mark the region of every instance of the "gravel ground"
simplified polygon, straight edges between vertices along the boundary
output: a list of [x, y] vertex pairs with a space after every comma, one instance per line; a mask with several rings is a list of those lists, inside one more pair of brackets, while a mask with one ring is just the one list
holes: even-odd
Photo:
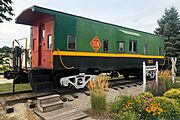
[[[40, 120], [40, 118], [35, 114], [34, 114], [32, 110], [27, 109], [26, 105], [24, 103], [21, 103], [14, 105], [14, 112], [9, 114], [6, 114], [2, 113], [1, 106], [0, 109], [1, 113], [0, 114], [0, 120], [7, 120], [5, 119], [12, 120]], [[115, 89], [109, 89], [109, 91], [107, 95], [107, 102], [110, 103], [114, 101], [118, 96], [125, 95], [137, 95], [141, 93], [142, 91], [142, 86], [139, 86], [135, 87], [133, 86], [129, 88], [127, 87], [124, 88], [126, 89], [113, 90]], [[78, 93], [76, 94], [80, 97], [69, 102], [68, 101], [63, 104], [66, 106], [71, 106], [77, 109], [82, 111], [86, 111], [86, 110], [90, 109], [90, 96], [88, 96], [83, 93]], [[95, 120], [90, 117], [88, 117], [83, 120]]]
[[25, 104], [26, 103], [19, 103], [17, 104], [16, 104], [12, 107], [14, 107], [14, 112], [9, 114], [4, 114], [1, 110], [0, 117], [1, 115], [0, 120], [42, 120], [35, 114], [34, 113], [32, 110], [28, 109], [27, 108]]
[[[124, 87], [126, 88], [124, 89], [115, 90], [110, 88], [107, 96], [107, 102], [110, 103], [114, 101], [118, 96], [125, 95], [137, 95], [141, 93], [142, 93], [142, 86], [139, 86], [135, 87], [133, 86], [129, 88], [128, 87]], [[65, 102], [65, 105], [69, 105], [74, 107], [75, 108], [79, 110], [86, 111], [88, 109], [90, 109], [90, 96], [88, 96], [82, 93], [78, 93], [79, 98], [74, 100], [74, 101], [69, 102]]]

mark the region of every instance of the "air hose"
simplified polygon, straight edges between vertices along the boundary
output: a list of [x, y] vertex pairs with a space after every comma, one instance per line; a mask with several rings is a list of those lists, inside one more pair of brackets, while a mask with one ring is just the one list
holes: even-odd
[[[62, 65], [65, 69], [74, 69], [74, 66], [71, 67], [67, 67], [64, 63], [62, 59], [61, 53], [60, 55], [59, 53], [59, 58]], [[58, 52], [60, 52], [59, 48], [58, 50], [57, 48]]]

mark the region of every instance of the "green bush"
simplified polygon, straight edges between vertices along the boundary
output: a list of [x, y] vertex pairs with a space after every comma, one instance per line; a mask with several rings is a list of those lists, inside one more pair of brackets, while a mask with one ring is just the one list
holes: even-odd
[[148, 92], [144, 92], [140, 94], [136, 97], [139, 98], [153, 98], [154, 97], [152, 93]]
[[169, 90], [164, 93], [164, 96], [171, 99], [175, 99], [180, 105], [180, 88], [178, 89], [173, 89]]
[[136, 113], [132, 111], [127, 111], [123, 112], [121, 111], [117, 114], [118, 113], [113, 114], [112, 118], [114, 119], [112, 120], [139, 120], [139, 119]]
[[[117, 101], [112, 104], [111, 110], [113, 113], [113, 119], [124, 119], [122, 120], [129, 119], [138, 119], [136, 120], [141, 119], [153, 119], [158, 116], [156, 115], [152, 115], [152, 113], [148, 113], [145, 108], [150, 106], [147, 105], [149, 105], [151, 100], [153, 99], [153, 95], [150, 93], [146, 92], [144, 93], [143, 93], [137, 96], [132, 97], [130, 96], [123, 96], [116, 100]], [[154, 112], [152, 112], [156, 114], [158, 112], [156, 111]], [[154, 104], [152, 107], [155, 106]], [[160, 109], [159, 107], [158, 109]]]
[[156, 97], [151, 101], [158, 104], [159, 104], [163, 111], [162, 112], [160, 115], [161, 120], [162, 119], [169, 120], [179, 120], [180, 118], [180, 107], [179, 105], [175, 100], [164, 97]]
[[152, 97], [154, 96], [150, 93], [146, 92], [134, 97], [128, 96], [123, 96], [119, 98], [112, 104], [111, 108], [112, 114], [112, 118], [115, 120], [137, 120], [143, 119], [148, 120], [176, 120], [180, 119], [179, 117], [180, 111], [180, 107], [178, 103], [175, 100], [164, 97]]
[[121, 110], [128, 101], [129, 100], [131, 100], [131, 96], [120, 96], [120, 98], [119, 96], [113, 104], [112, 103], [111, 110], [112, 112], [117, 113], [120, 111], [121, 111]]

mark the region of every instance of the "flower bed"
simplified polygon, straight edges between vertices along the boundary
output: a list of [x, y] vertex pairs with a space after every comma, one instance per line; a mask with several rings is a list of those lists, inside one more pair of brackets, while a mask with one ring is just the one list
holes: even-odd
[[144, 119], [148, 120], [157, 119], [161, 119], [170, 120], [168, 119], [175, 120], [180, 119], [179, 114], [180, 114], [180, 110], [179, 103], [178, 104], [175, 100], [164, 97], [152, 97], [154, 96], [150, 93], [146, 92], [134, 97], [128, 96], [124, 96], [120, 97], [113, 103], [111, 108], [112, 114], [113, 119], [117, 120], [120, 119], [125, 120], [130, 119], [137, 120]]

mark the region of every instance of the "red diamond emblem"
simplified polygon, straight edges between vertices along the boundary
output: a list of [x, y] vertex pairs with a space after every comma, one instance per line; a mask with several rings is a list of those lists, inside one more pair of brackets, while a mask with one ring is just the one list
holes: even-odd
[[91, 46], [94, 50], [96, 52], [100, 49], [101, 45], [102, 45], [97, 36], [95, 36], [90, 43]]

